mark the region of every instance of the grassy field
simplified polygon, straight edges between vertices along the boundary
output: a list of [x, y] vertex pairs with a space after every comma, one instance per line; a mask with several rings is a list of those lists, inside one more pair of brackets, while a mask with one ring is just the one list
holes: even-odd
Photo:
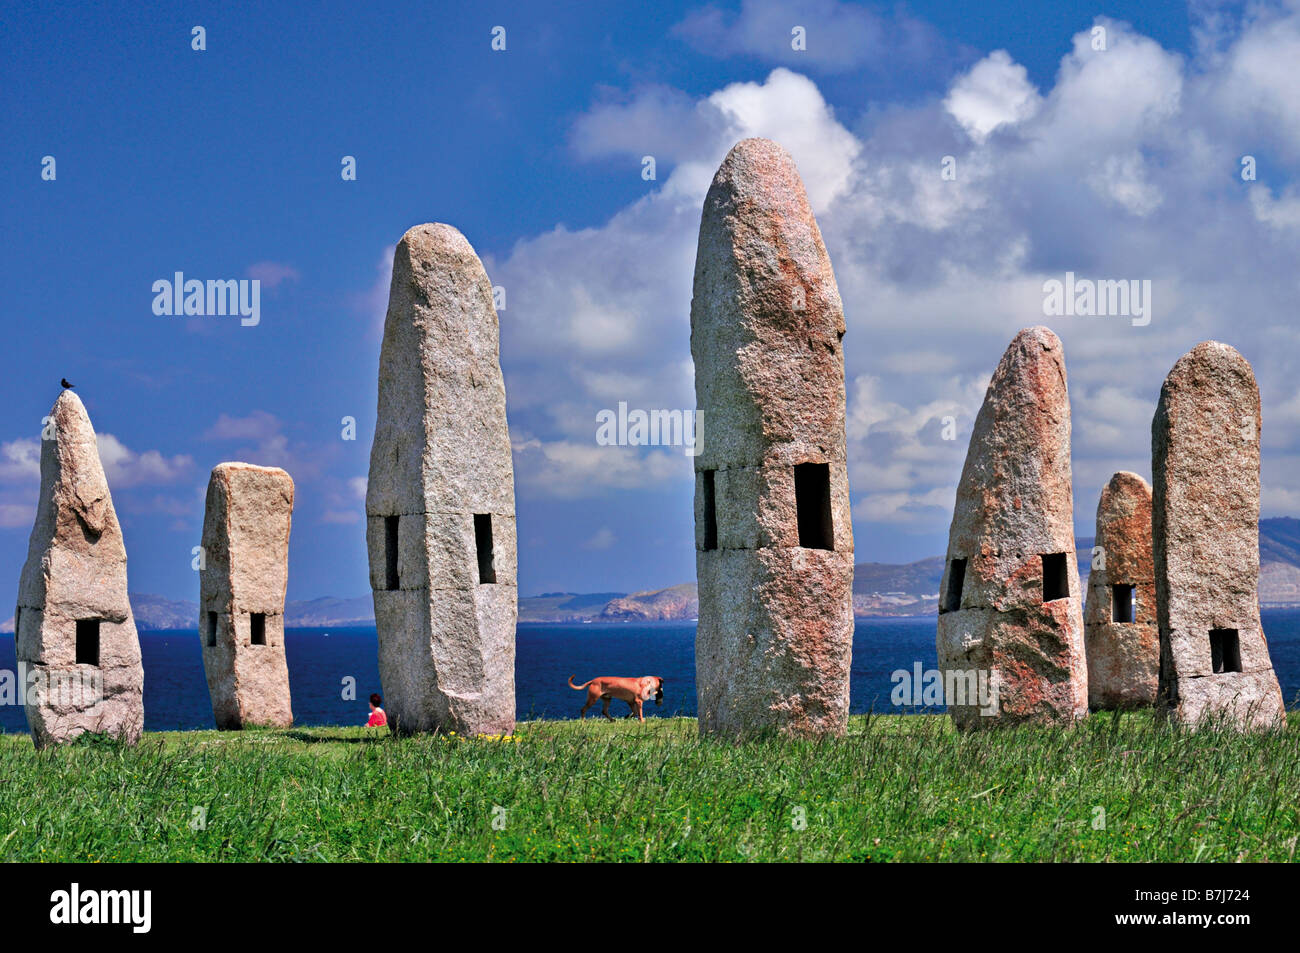
[[135, 749], [96, 739], [38, 754], [26, 735], [0, 735], [0, 859], [64, 861], [209, 860], [389, 861], [774, 860], [1293, 861], [1300, 824], [1300, 724], [1294, 714], [1289, 730], [1260, 736], [1173, 730], [1144, 713], [1117, 717], [1096, 715], [1076, 729], [1014, 729], [959, 736], [940, 715], [853, 718], [847, 738], [829, 742], [757, 742], [738, 746], [698, 741], [693, 720], [530, 722], [507, 740], [447, 736], [395, 739], [379, 728], [306, 728], [276, 731], [151, 733]]

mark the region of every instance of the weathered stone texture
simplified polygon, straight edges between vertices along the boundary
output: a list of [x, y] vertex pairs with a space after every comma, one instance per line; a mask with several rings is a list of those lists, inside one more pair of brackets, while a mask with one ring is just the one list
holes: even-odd
[[[976, 419], [958, 489], [940, 597], [937, 644], [940, 669], [946, 673], [984, 670], [996, 695], [996, 714], [982, 714], [980, 704], [949, 705], [954, 722], [962, 730], [1001, 724], [1069, 722], [1086, 716], [1088, 696], [1081, 599], [1074, 540], [1070, 453], [1071, 421], [1064, 356], [1060, 339], [1045, 326], [1021, 330], [1001, 358]], [[965, 560], [961, 586], [953, 560]]]
[[[139, 643], [128, 596], [125, 547], [98, 452], [95, 434], [82, 402], [71, 390], [65, 390], [54, 404], [42, 442], [40, 495], [28, 556], [21, 575], [15, 622], [15, 649], [26, 693], [25, 704], [28, 723], [37, 747], [70, 740], [85, 732], [111, 734], [134, 744], [143, 729], [143, 673]], [[83, 662], [78, 662], [78, 622], [82, 628]]]
[[[213, 469], [208, 486], [202, 542], [205, 564], [200, 573], [200, 632], [204, 665], [217, 728], [236, 729], [254, 725], [288, 727], [293, 721], [284, 639], [284, 606], [288, 574], [288, 548], [295, 488], [287, 471], [241, 463], [222, 463]], [[261, 621], [261, 643], [254, 642], [258, 617]]]
[[[454, 730], [461, 733], [495, 733], [514, 730], [514, 654], [517, 608], [514, 491], [504, 385], [499, 363], [499, 329], [490, 283], [473, 248], [456, 229], [439, 223], [409, 229], [396, 250], [380, 364], [377, 426], [371, 456], [367, 501], [367, 537], [379, 643], [379, 664], [389, 722], [396, 731]], [[480, 571], [479, 546], [490, 559], [487, 576]], [[482, 531], [490, 523], [491, 546]]]
[[[695, 268], [691, 342], [702, 427], [702, 451], [696, 458], [695, 510], [699, 611], [696, 657], [700, 733], [735, 738], [774, 730], [787, 735], [841, 735], [846, 728], [852, 633], [853, 543], [845, 452], [844, 318], [831, 264], [795, 164], [783, 148], [767, 139], [746, 139], [735, 146], [718, 170], [704, 203]], [[796, 494], [796, 466], [807, 464], [802, 481]], [[799, 495], [803, 499], [804, 535], [801, 540]]]
[[[1085, 638], [1088, 669], [1089, 706], [1094, 709], [1132, 709], [1155, 704], [1159, 671], [1159, 643], [1151, 539], [1151, 487], [1140, 475], [1124, 471], [1115, 473], [1103, 491], [1097, 509], [1095, 545], [1085, 609]], [[1132, 587], [1132, 600], [1128, 595], [1128, 587]]]
[[[1260, 621], [1258, 597], [1259, 437], [1261, 424], [1259, 391], [1250, 365], [1232, 346], [1212, 341], [1199, 344], [1175, 364], [1164, 383], [1152, 426], [1153, 478], [1153, 547], [1161, 657], [1160, 704], [1177, 721], [1193, 725], [1205, 719], [1223, 719], [1242, 728], [1268, 728], [1284, 719], [1283, 701]], [[1214, 644], [1220, 648], [1217, 670]], [[1235, 642], [1236, 652], [1224, 650]]]

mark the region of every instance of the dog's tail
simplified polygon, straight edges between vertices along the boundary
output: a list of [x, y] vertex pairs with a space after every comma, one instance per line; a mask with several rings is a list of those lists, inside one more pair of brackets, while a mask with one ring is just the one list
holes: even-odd
[[583, 690], [595, 680], [595, 679], [588, 680], [580, 685], [575, 685], [573, 681], [574, 677], [572, 674], [567, 681], [570, 687], [576, 690]]

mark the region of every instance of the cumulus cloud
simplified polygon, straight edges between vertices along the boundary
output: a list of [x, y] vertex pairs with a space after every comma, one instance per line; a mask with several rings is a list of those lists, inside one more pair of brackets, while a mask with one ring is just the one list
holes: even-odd
[[1042, 103], [1037, 91], [1029, 80], [1026, 68], [1014, 62], [1005, 50], [997, 50], [990, 54], [953, 83], [944, 102], [945, 108], [971, 137], [981, 142], [998, 127], [1017, 123], [1033, 115]]
[[1249, 192], [1250, 203], [1256, 219], [1274, 229], [1300, 229], [1300, 192], [1293, 186], [1286, 189], [1284, 194], [1275, 199], [1267, 186], [1259, 185], [1252, 188]]
[[40, 440], [32, 438], [20, 438], [0, 444], [0, 480], [7, 483], [38, 482], [40, 477]]
[[171, 483], [187, 475], [193, 467], [193, 458], [187, 455], [166, 456], [156, 450], [137, 452], [130, 449], [111, 433], [98, 433], [97, 438], [97, 447], [110, 487], [129, 487], [144, 484], [162, 484]]
[[559, 499], [582, 499], [611, 490], [644, 489], [660, 486], [669, 481], [679, 481], [688, 485], [693, 478], [690, 458], [681, 453], [663, 449], [655, 449], [643, 454], [633, 447], [604, 446], [565, 440], [543, 441], [532, 436], [514, 441], [513, 449], [517, 483], [521, 491], [529, 496]]

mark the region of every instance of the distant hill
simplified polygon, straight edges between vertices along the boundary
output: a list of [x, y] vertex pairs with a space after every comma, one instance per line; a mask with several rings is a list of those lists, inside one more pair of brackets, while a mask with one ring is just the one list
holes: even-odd
[[372, 625], [374, 621], [373, 598], [369, 595], [352, 598], [323, 597], [312, 600], [291, 602], [286, 605], [285, 621], [286, 627], [323, 627], [360, 626]]
[[[552, 592], [519, 599], [519, 621], [527, 623], [602, 623], [689, 620], [698, 616], [698, 597], [695, 583], [684, 583], [662, 589], [631, 593], [613, 592], [589, 593]], [[905, 564], [867, 563], [856, 564], [853, 591], [854, 614], [859, 617], [937, 614], [938, 594], [944, 568], [944, 557], [936, 556]], [[1260, 603], [1265, 606], [1300, 606], [1300, 519], [1285, 517], [1260, 520]], [[290, 627], [315, 628], [374, 625], [372, 596], [366, 595], [353, 598], [324, 597], [312, 600], [291, 602], [286, 605], [286, 624]], [[145, 630], [196, 628], [198, 603], [173, 600], [150, 594], [132, 593], [130, 597], [138, 629]], [[1081, 587], [1086, 591], [1094, 538], [1076, 538]], [[0, 633], [13, 633], [12, 618], [0, 624]]]
[[194, 602], [170, 600], [156, 595], [136, 593], [130, 593], [129, 597], [137, 628], [147, 630], [170, 629], [198, 628], [198, 603]]
[[1272, 562], [1286, 563], [1300, 567], [1300, 519], [1286, 517], [1260, 520], [1260, 547], [1261, 563]]
[[610, 601], [624, 597], [626, 593], [618, 592], [583, 594], [556, 592], [533, 597], [519, 598], [519, 622], [547, 622], [551, 623], [584, 622], [601, 612]]
[[[312, 600], [291, 602], [286, 605], [285, 619], [287, 627], [321, 628], [354, 625], [361, 626], [372, 625], [374, 621], [372, 596], [366, 596], [348, 599], [325, 597]], [[197, 629], [199, 611], [197, 602], [171, 600], [157, 595], [133, 592], [129, 595], [137, 629], [144, 631], [179, 629]], [[12, 617], [0, 625], [0, 633], [13, 633]]]
[[692, 619], [698, 616], [698, 593], [695, 583], [685, 583], [659, 590], [634, 593], [628, 596], [611, 600], [593, 621], [660, 621]]

